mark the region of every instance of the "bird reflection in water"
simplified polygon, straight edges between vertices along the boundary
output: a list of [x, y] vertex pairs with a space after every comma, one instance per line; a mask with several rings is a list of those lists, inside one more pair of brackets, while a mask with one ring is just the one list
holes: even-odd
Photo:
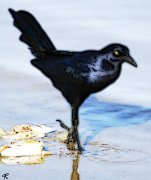
[[72, 165], [72, 169], [71, 180], [80, 180], [80, 176], [78, 172], [79, 161], [80, 159], [80, 154], [77, 154], [76, 159], [73, 160]]

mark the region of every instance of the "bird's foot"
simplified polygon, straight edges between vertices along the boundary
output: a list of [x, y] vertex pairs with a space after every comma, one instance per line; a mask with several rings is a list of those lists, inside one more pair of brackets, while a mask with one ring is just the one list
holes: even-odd
[[66, 142], [67, 146], [68, 149], [71, 150], [75, 150], [75, 143], [77, 143], [79, 153], [82, 153], [83, 149], [82, 150], [81, 144], [79, 139], [79, 135], [78, 132], [77, 127], [74, 127], [70, 128], [64, 124], [61, 120], [55, 120], [60, 123], [60, 126], [68, 131], [68, 134]]
[[67, 132], [69, 132], [67, 138], [66, 142], [67, 146], [68, 149], [71, 150], [75, 150], [75, 144], [76, 140], [74, 135], [73, 130], [71, 127], [70, 130]]
[[70, 128], [64, 124], [61, 120], [57, 119], [56, 121], [60, 123], [60, 126], [68, 131], [70, 131]]

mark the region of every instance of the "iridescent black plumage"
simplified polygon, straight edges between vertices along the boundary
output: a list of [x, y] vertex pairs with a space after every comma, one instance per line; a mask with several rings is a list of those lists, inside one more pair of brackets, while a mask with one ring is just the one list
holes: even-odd
[[29, 13], [25, 11], [19, 11], [15, 12], [14, 10], [10, 9], [9, 10], [11, 14], [14, 19], [14, 24], [21, 32], [20, 40], [26, 43], [29, 47], [32, 53], [36, 58], [31, 61], [32, 65], [39, 69], [40, 71], [52, 81], [54, 86], [61, 91], [66, 100], [69, 102], [72, 108], [72, 129], [68, 128], [62, 121], [58, 120], [61, 126], [69, 131], [68, 140], [68, 144], [70, 141], [77, 142], [79, 151], [83, 151], [82, 150], [78, 133], [78, 123], [79, 125], [78, 111], [80, 106], [89, 95], [102, 90], [114, 82], [119, 76], [121, 71], [121, 67], [124, 61], [126, 61], [136, 66], [137, 66], [134, 60], [130, 57], [129, 50], [127, 47], [121, 44], [111, 44], [107, 46], [100, 50], [90, 50], [78, 52], [73, 51], [61, 51], [57, 50], [51, 41], [41, 27], [34, 17]]

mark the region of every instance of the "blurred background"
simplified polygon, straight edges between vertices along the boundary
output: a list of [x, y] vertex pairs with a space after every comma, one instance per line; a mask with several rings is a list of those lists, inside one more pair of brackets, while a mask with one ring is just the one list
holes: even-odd
[[13, 8], [16, 10], [24, 9], [32, 13], [38, 20], [58, 49], [69, 50], [100, 49], [110, 43], [115, 42], [123, 43], [130, 48], [131, 54], [138, 64], [138, 68], [136, 69], [126, 63], [123, 67], [123, 70], [121, 76], [117, 82], [103, 92], [97, 94], [96, 96], [99, 100], [106, 101], [147, 106], [151, 106], [151, 98], [150, 94], [151, 90], [151, 63], [150, 56], [151, 38], [150, 34], [151, 30], [151, 2], [148, 0], [129, 0], [125, 1], [118, 0], [112, 1], [108, 0], [104, 1], [92, 0], [75, 1], [71, 0], [41, 0], [38, 1], [34, 0], [23, 1], [15, 0], [10, 1], [6, 0], [0, 2], [0, 10], [1, 14], [0, 19], [1, 26], [0, 31], [0, 51], [1, 49], [0, 58], [0, 74], [4, 70], [8, 72], [12, 71], [23, 74], [32, 75], [42, 78], [46, 81], [42, 74], [32, 67], [29, 62], [33, 58], [25, 44], [19, 42], [18, 38], [20, 33], [17, 29], [12, 26], [12, 19], [8, 12], [8, 8]]
[[[64, 1], [58, 0], [32, 0], [24, 1], [14, 0], [10, 1], [6, 0], [0, 2], [0, 13], [1, 11], [0, 22], [1, 25], [0, 32], [0, 98], [2, 103], [1, 106], [1, 111], [5, 117], [13, 119], [24, 117], [27, 120], [34, 117], [36, 119], [44, 119], [50, 117], [58, 118], [57, 110], [59, 112], [59, 116], [70, 119], [70, 110], [68, 105], [58, 90], [54, 89], [48, 79], [41, 74], [38, 70], [31, 66], [30, 61], [33, 57], [25, 44], [20, 42], [19, 39], [20, 32], [12, 25], [13, 20], [8, 12], [8, 8], [12, 8], [15, 10], [25, 10], [31, 12], [37, 19], [54, 43], [57, 48], [61, 50], [73, 50], [100, 49], [108, 44], [117, 42], [124, 44], [129, 47], [132, 56], [138, 64], [138, 69], [128, 64], [124, 64], [120, 78], [112, 85], [102, 92], [98, 93], [93, 96], [97, 101], [146, 107], [147, 108], [151, 108], [151, 63], [150, 56], [151, 38], [150, 34], [151, 30], [151, 2], [148, 0], [126, 0], [128, 1], [120, 0], [111, 1], [109, 0], [104, 1], [102, 0], [85, 0], [81, 1], [65, 0]], [[21, 115], [16, 117], [16, 114]]]

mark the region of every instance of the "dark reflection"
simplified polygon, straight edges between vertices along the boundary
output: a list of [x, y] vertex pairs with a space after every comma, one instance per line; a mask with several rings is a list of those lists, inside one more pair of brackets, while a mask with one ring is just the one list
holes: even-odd
[[80, 180], [80, 176], [78, 172], [79, 161], [80, 159], [80, 154], [77, 154], [76, 159], [73, 160], [72, 165], [72, 169], [71, 180]]

